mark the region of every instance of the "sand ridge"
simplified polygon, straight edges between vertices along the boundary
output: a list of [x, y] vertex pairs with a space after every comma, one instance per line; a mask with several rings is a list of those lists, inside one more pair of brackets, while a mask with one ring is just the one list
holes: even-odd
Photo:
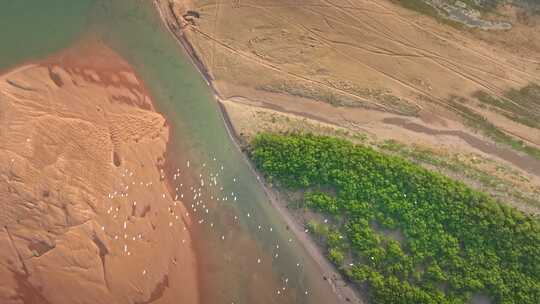
[[195, 255], [190, 245], [189, 219], [183, 216], [185, 209], [181, 203], [176, 203], [169, 193], [160, 168], [169, 138], [169, 128], [163, 116], [155, 112], [148, 93], [142, 82], [123, 59], [100, 43], [84, 43], [45, 60], [11, 70], [0, 77], [0, 199], [2, 205], [0, 238], [5, 245], [0, 248], [0, 303], [198, 303], [198, 294]]

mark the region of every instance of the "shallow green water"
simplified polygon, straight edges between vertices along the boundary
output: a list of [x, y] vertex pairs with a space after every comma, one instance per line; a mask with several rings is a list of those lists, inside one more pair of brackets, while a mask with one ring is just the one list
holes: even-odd
[[[163, 28], [157, 15], [149, 1], [131, 0], [68, 0], [42, 1], [18, 1], [3, 4], [0, 13], [0, 38], [3, 44], [0, 50], [0, 70], [13, 66], [29, 59], [39, 58], [68, 46], [78, 37], [87, 33], [98, 36], [130, 62], [149, 88], [160, 111], [165, 114], [174, 127], [175, 157], [180, 160], [191, 159], [195, 175], [216, 166], [214, 156], [225, 169], [221, 174], [226, 182], [225, 188], [238, 193], [238, 202], [217, 203], [209, 219], [217, 223], [213, 230], [204, 225], [192, 232], [197, 240], [195, 245], [200, 264], [202, 296], [203, 303], [337, 303], [336, 299], [312, 260], [296, 241], [289, 242], [288, 238], [293, 238], [276, 212], [270, 205], [261, 188], [228, 135], [218, 107], [205, 82], [186, 57], [174, 39]], [[287, 290], [279, 296], [276, 291], [282, 287], [284, 278], [288, 278]], [[262, 267], [255, 262], [259, 256], [272, 266]], [[233, 216], [238, 216], [239, 222], [230, 222]], [[221, 234], [228, 236], [225, 242], [219, 239]], [[258, 230], [258, 225], [265, 227], [264, 232]], [[209, 163], [205, 169], [201, 167], [201, 163]], [[273, 258], [274, 253], [279, 253], [279, 258]], [[239, 182], [233, 183], [233, 177], [237, 178]], [[301, 263], [302, 267], [296, 267], [296, 263]]]

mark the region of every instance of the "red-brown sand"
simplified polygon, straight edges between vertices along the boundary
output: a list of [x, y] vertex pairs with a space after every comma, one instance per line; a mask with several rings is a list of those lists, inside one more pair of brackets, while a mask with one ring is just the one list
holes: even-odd
[[146, 88], [127, 62], [101, 43], [87, 41], [47, 59], [13, 69], [0, 76], [0, 200], [2, 211], [0, 215], [0, 239], [4, 246], [0, 246], [0, 303], [199, 303], [199, 296], [196, 261], [188, 228], [190, 224], [181, 201], [174, 203], [160, 171], [169, 139], [170, 129], [163, 116], [156, 112]]

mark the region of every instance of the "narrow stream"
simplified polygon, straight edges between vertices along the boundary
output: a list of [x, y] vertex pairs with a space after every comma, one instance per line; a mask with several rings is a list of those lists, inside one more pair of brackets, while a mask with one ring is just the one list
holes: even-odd
[[4, 4], [0, 13], [0, 37], [2, 44], [0, 51], [0, 71], [28, 60], [40, 58], [68, 46], [80, 37], [89, 36], [102, 40], [130, 62], [149, 88], [159, 111], [165, 115], [174, 130], [170, 154], [180, 168], [189, 160], [191, 165], [182, 181], [196, 184], [200, 174], [219, 173], [219, 178], [226, 192], [234, 192], [237, 200], [207, 202], [210, 211], [205, 217], [206, 224], [195, 224], [192, 232], [198, 259], [202, 302], [210, 304], [223, 303], [319, 303], [330, 304], [338, 302], [315, 262], [287, 228], [285, 223], [271, 205], [258, 182], [229, 136], [218, 106], [207, 85], [170, 34], [163, 28], [151, 1], [133, 0], [68, 0], [40, 1], [17, 0]]

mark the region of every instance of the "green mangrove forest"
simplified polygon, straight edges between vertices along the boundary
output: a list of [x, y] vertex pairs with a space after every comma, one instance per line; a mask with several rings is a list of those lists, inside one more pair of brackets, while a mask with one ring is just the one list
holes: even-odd
[[328, 256], [350, 280], [367, 291], [371, 303], [470, 303], [474, 297], [488, 298], [490, 303], [540, 304], [540, 219], [522, 213], [495, 200], [486, 194], [474, 190], [466, 185], [397, 157], [384, 154], [367, 147], [356, 145], [338, 138], [301, 134], [280, 135], [263, 133], [258, 135], [252, 140], [249, 153], [257, 167], [265, 174], [268, 181], [288, 190], [302, 192], [305, 207], [330, 219], [329, 223], [310, 223], [311, 231], [324, 236]]

